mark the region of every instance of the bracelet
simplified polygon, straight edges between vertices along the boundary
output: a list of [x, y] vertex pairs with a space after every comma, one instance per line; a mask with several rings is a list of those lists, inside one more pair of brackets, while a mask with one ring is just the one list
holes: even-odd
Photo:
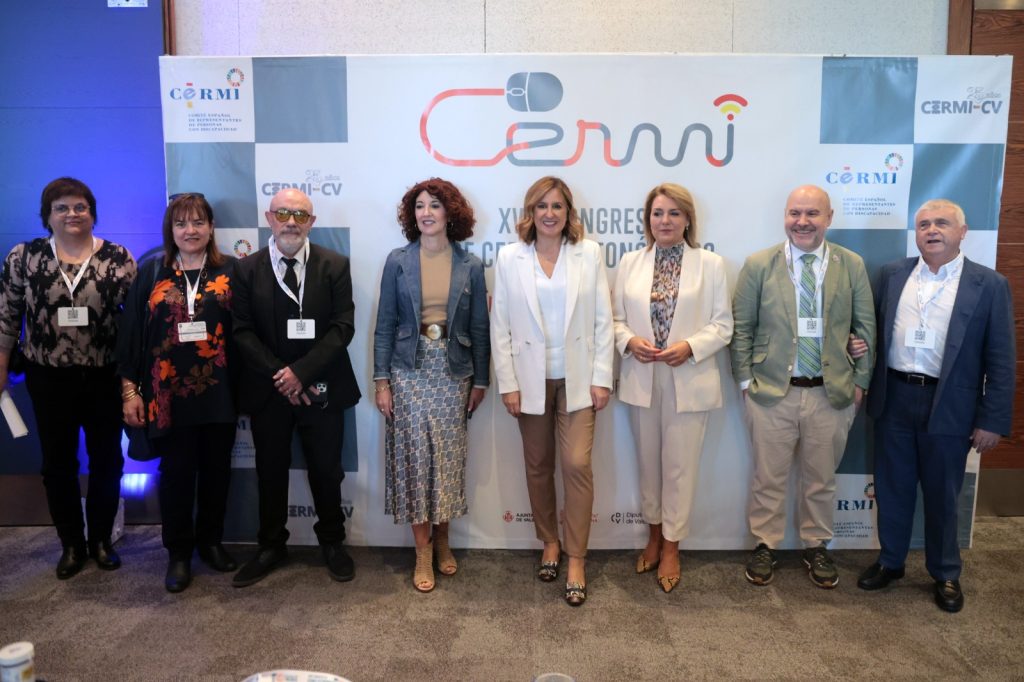
[[389, 384], [376, 385], [375, 388], [375, 393], [379, 393], [390, 390], [390, 384], [388, 383]]
[[125, 391], [121, 395], [123, 402], [127, 402], [133, 398], [140, 395], [137, 388], [133, 387]]

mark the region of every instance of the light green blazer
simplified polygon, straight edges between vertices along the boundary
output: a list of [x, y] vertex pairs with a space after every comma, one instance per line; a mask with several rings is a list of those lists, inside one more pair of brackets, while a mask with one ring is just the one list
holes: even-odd
[[[734, 332], [730, 348], [733, 374], [738, 382], [750, 380], [749, 396], [759, 404], [770, 407], [786, 396], [797, 352], [797, 314], [795, 289], [788, 271], [783, 243], [753, 254], [746, 261], [740, 273], [733, 300]], [[827, 395], [832, 406], [840, 410], [853, 402], [855, 384], [866, 391], [869, 385], [875, 345], [875, 319], [871, 289], [863, 261], [858, 254], [828, 241], [828, 268], [823, 285], [822, 374]], [[856, 361], [847, 353], [846, 346], [850, 332], [867, 341], [869, 352]]]

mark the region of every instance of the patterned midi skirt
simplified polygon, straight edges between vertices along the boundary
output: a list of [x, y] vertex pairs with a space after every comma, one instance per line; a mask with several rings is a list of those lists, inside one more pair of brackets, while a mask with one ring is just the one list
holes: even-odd
[[394, 516], [395, 523], [442, 523], [466, 513], [465, 468], [467, 453], [466, 407], [471, 386], [471, 378], [459, 380], [452, 377], [448, 368], [446, 339], [432, 340], [420, 335], [414, 370], [393, 369], [390, 383], [394, 404], [394, 418], [386, 425], [385, 512]]

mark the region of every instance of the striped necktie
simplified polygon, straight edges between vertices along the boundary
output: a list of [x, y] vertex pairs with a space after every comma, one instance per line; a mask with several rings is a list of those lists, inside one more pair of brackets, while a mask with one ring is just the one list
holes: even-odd
[[[817, 317], [816, 278], [813, 268], [813, 264], [816, 258], [815, 254], [803, 254], [801, 258], [803, 265], [800, 281], [799, 316], [805, 318], [812, 318]], [[798, 358], [800, 371], [803, 376], [816, 377], [821, 375], [821, 358], [820, 337], [800, 336], [798, 342]]]

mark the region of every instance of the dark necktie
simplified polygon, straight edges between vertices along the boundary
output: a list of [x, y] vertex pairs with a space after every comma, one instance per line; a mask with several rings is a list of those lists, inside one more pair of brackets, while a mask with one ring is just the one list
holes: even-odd
[[293, 293], [297, 299], [299, 295], [299, 287], [296, 273], [294, 268], [297, 263], [297, 259], [293, 258], [282, 258], [283, 262], [287, 265], [287, 269], [284, 275], [283, 280], [285, 284]]

